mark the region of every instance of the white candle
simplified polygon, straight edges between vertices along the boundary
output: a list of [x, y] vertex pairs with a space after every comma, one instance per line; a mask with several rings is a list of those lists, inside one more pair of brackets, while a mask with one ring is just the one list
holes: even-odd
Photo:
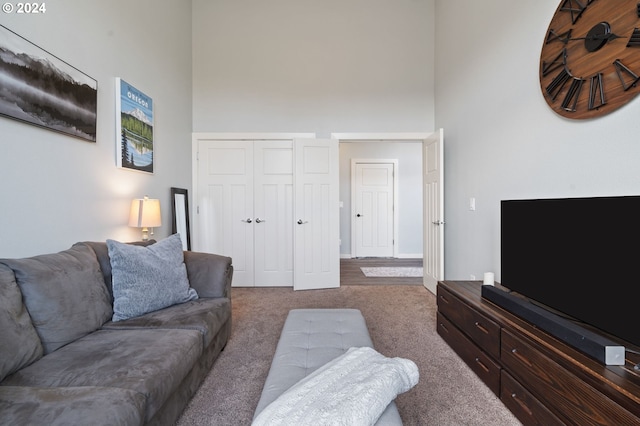
[[494, 273], [492, 272], [485, 272], [484, 275], [483, 285], [489, 285], [493, 286], [494, 284]]

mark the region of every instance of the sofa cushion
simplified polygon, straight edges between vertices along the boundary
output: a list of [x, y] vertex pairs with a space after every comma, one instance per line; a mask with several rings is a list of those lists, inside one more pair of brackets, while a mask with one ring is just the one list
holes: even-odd
[[208, 347], [221, 328], [229, 319], [231, 315], [231, 304], [228, 298], [201, 298], [192, 302], [175, 305], [131, 319], [115, 322], [107, 322], [102, 329], [146, 329], [163, 328], [190, 329], [199, 331], [202, 335], [204, 347]]
[[112, 270], [112, 280], [114, 301], [112, 321], [118, 321], [134, 317], [173, 305], [198, 298], [197, 292], [190, 287], [183, 255], [182, 243], [179, 234], [173, 235], [152, 245], [145, 247], [122, 243], [112, 240], [106, 241], [108, 247]]
[[62, 252], [20, 259], [4, 259], [0, 261], [12, 269], [22, 293], [23, 299], [43, 346], [45, 355], [97, 329], [112, 316], [112, 308], [95, 253], [87, 246], [75, 246]]
[[199, 297], [209, 298], [222, 297], [231, 298], [230, 292], [233, 273], [232, 259], [229, 257], [215, 254], [189, 251], [185, 251], [184, 256], [188, 277], [191, 285], [197, 292]]
[[[111, 304], [113, 305], [112, 275], [110, 259], [106, 242], [85, 241], [83, 242], [79, 242], [73, 245], [88, 245], [95, 253], [100, 266], [100, 268], [103, 274], [105, 284], [107, 287], [110, 297]], [[151, 239], [146, 241], [137, 241], [126, 243], [133, 245], [147, 246], [155, 243], [157, 240]]]
[[46, 356], [6, 378], [2, 385], [14, 386], [62, 387], [98, 386], [103, 387], [115, 387], [132, 390], [143, 394], [146, 398], [145, 422], [151, 419], [180, 384], [197, 362], [203, 350], [200, 332], [193, 330], [153, 330], [100, 330], [90, 334]]
[[0, 381], [10, 374], [40, 358], [43, 353], [42, 345], [28, 313], [22, 301], [22, 295], [15, 280], [14, 271], [0, 263], [0, 342], [4, 342], [0, 346]]
[[145, 396], [132, 390], [116, 388], [94, 387], [76, 387], [54, 388], [8, 386], [0, 386], [0, 416], [3, 424], [20, 425], [37, 425], [60, 426], [88, 424], [95, 426], [130, 425], [144, 425]]

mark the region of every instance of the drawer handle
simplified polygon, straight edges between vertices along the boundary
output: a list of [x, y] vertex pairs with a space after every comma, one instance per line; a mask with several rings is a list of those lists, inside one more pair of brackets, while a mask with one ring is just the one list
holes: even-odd
[[513, 355], [523, 363], [529, 366], [529, 367], [533, 367], [533, 364], [515, 348], [514, 347], [511, 351]]
[[516, 393], [512, 393], [511, 396], [518, 404], [530, 417], [534, 415], [533, 414], [529, 407], [527, 406], [525, 402], [521, 401], [518, 397]]
[[450, 303], [444, 295], [441, 295], [439, 296], [442, 301], [448, 304]]
[[484, 364], [482, 363], [478, 357], [477, 358], [476, 356], [475, 361], [485, 372], [489, 372], [489, 368]]
[[475, 324], [476, 327], [486, 334], [489, 334], [489, 332], [483, 325], [476, 321]]
[[446, 331], [448, 333], [449, 331], [446, 326], [445, 324], [441, 323], [440, 322], [440, 327]]

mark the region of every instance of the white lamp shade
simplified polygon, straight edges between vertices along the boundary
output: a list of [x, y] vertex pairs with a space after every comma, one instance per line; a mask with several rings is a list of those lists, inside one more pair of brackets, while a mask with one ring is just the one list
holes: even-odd
[[153, 227], [157, 227], [161, 226], [161, 220], [160, 201], [157, 199], [150, 199], [146, 196], [142, 199], [136, 199], [132, 200], [129, 221], [129, 226], [142, 228]]

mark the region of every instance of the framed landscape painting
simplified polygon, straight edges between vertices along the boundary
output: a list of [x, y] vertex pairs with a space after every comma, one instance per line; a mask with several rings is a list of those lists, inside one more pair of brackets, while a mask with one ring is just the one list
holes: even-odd
[[153, 103], [152, 98], [120, 78], [116, 78], [116, 133], [117, 139], [116, 143], [117, 149], [116, 159], [118, 167], [150, 173], [154, 171], [153, 110]]
[[0, 115], [51, 130], [93, 142], [96, 140], [97, 98], [97, 81], [0, 24]]

